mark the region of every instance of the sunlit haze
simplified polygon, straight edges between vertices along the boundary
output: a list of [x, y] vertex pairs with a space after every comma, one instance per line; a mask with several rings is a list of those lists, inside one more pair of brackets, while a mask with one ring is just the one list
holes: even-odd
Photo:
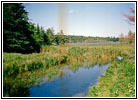
[[[91, 36], [96, 36], [105, 37], [110, 36], [114, 36], [118, 37], [122, 32], [125, 35], [127, 35], [129, 30], [134, 31], [135, 31], [135, 29], [134, 25], [132, 25], [128, 24], [125, 20], [127, 19], [123, 16], [123, 13], [129, 14], [129, 9], [130, 7], [134, 8], [136, 4], [132, 3], [70, 3], [62, 4], [63, 7], [61, 7], [61, 4], [55, 3], [24, 3], [25, 6], [29, 16], [29, 18], [33, 23], [38, 24], [46, 29], [49, 28], [53, 27], [55, 31], [55, 35], [60, 29], [61, 28], [63, 28], [64, 33], [67, 35], [72, 35]], [[59, 11], [59, 10], [63, 10], [64, 11]]]

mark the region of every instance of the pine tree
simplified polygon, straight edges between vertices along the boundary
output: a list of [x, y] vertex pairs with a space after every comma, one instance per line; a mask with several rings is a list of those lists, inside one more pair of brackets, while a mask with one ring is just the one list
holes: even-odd
[[28, 22], [28, 18], [27, 13], [24, 9], [24, 6], [22, 4], [18, 3], [4, 3], [3, 6], [3, 48], [4, 52], [14, 52], [27, 53], [36, 52], [34, 51], [39, 52], [40, 50], [40, 46], [36, 45], [34, 38], [32, 36], [33, 32], [30, 28], [30, 23]]
[[54, 37], [54, 31], [51, 27], [51, 30], [49, 27], [44, 35], [44, 44], [48, 45], [52, 45], [52, 44]]

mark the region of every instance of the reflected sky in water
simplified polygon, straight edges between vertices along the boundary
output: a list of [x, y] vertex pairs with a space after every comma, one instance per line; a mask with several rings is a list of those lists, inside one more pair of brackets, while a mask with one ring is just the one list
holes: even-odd
[[[53, 81], [46, 81], [39, 84], [41, 85], [37, 86], [33, 86], [29, 88], [30, 90], [30, 97], [73, 97], [71, 96], [79, 97], [83, 96], [81, 97], [87, 96], [88, 89], [90, 85], [93, 85], [97, 83], [98, 79], [99, 76], [103, 75], [103, 74], [109, 65], [110, 64], [107, 64], [103, 65], [97, 65], [90, 67], [85, 67], [83, 66], [76, 70], [71, 70], [66, 66], [62, 69], [64, 72], [64, 74], [60, 77], [55, 77]], [[47, 80], [46, 76], [43, 80]]]

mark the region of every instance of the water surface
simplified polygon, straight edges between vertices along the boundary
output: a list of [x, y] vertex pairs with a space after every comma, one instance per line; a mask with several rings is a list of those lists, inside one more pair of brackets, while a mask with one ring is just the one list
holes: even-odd
[[119, 44], [121, 42], [94, 42], [90, 43], [67, 43], [65, 44], [76, 45], [101, 45], [104, 44], [102, 45], [107, 44]]
[[[98, 64], [94, 66], [88, 66], [90, 67], [83, 66], [81, 67], [77, 70], [72, 70], [67, 67], [69, 66], [67, 66], [62, 69], [64, 72], [64, 74], [60, 77], [55, 77], [53, 81], [51, 81], [41, 82], [39, 86], [33, 86], [29, 88], [30, 90], [30, 97], [70, 97], [74, 96], [76, 97], [83, 96], [81, 97], [87, 96], [87, 93], [90, 85], [95, 85], [97, 83], [98, 79], [99, 76], [103, 75], [103, 74], [107, 68], [109, 64], [102, 65], [98, 65]], [[44, 80], [48, 78], [46, 77], [45, 77]]]

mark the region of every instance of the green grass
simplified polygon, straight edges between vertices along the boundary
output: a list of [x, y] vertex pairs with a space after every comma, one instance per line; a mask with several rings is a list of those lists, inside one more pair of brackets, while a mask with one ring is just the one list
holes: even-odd
[[[48, 76], [49, 80], [51, 80], [57, 75], [62, 76], [63, 72], [59, 68], [65, 65], [69, 65], [69, 68], [73, 69], [77, 69], [85, 63], [89, 65], [102, 64], [104, 64], [110, 62], [116, 62], [116, 56], [121, 56], [125, 58], [123, 61], [128, 60], [131, 62], [135, 62], [130, 60], [134, 57], [128, 56], [128, 54], [131, 55], [131, 53], [134, 53], [134, 49], [133, 51], [131, 45], [119, 44], [114, 44], [112, 45], [74, 45], [76, 46], [70, 45], [50, 46], [43, 46], [41, 50], [41, 53], [23, 54], [17, 53], [3, 53], [3, 90], [4, 96], [28, 96], [28, 87], [29, 87], [37, 83], [39, 84], [42, 78], [46, 75]], [[108, 70], [108, 73], [112, 73], [115, 71]], [[110, 90], [112, 91], [115, 87]], [[21, 89], [23, 90], [25, 91], [21, 91]], [[130, 95], [126, 95], [124, 96], [128, 96]], [[133, 89], [132, 92], [134, 92]], [[126, 59], [129, 58], [131, 59]]]
[[[123, 48], [126, 50], [128, 50], [127, 52], [128, 54], [123, 60], [119, 61], [113, 61], [106, 71], [104, 75], [103, 76], [99, 78], [99, 82], [94, 86], [90, 86], [89, 93], [88, 91], [88, 96], [93, 97], [135, 97], [135, 63], [134, 56], [135, 58], [134, 54], [135, 56], [134, 51], [134, 49]], [[130, 54], [130, 50], [131, 52], [133, 54]], [[124, 52], [126, 52], [125, 50]]]

